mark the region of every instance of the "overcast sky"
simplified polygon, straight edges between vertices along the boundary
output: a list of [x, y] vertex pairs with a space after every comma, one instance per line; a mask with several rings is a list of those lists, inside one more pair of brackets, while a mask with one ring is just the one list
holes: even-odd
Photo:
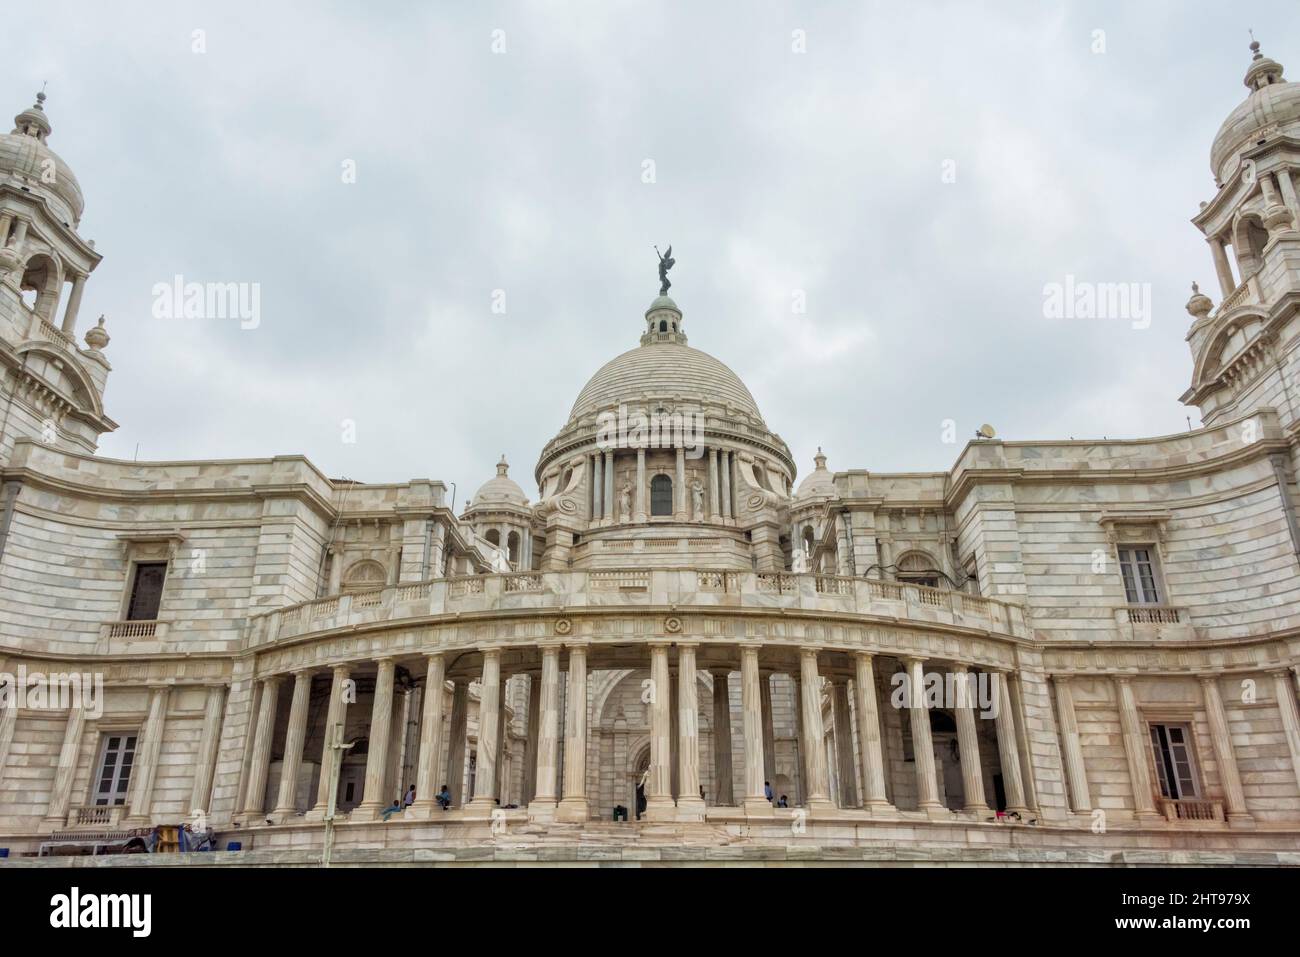
[[[596, 368], [636, 343], [657, 284], [654, 244], [674, 246], [673, 291], [692, 343], [739, 373], [806, 475], [819, 444], [835, 469], [946, 470], [982, 421], [1007, 439], [1130, 437], [1183, 431], [1197, 413], [1177, 402], [1190, 378], [1186, 304], [1193, 278], [1218, 301], [1210, 253], [1189, 219], [1215, 191], [1207, 158], [1218, 124], [1244, 96], [1250, 27], [1268, 53], [1300, 76], [1300, 18], [1293, 3], [648, 3], [41, 3], [7, 9], [0, 58], [1, 105], [17, 114], [47, 80], [53, 147], [74, 169], [87, 199], [81, 231], [105, 258], [88, 283], [78, 335], [102, 312], [112, 336], [106, 410], [121, 426], [100, 445], [107, 456], [152, 460], [304, 454], [330, 475], [380, 483], [427, 477], [458, 483], [458, 509], [505, 453], [530, 496], [535, 460]], [[188, 281], [260, 283], [260, 323], [153, 317], [153, 286], [180, 274]], [[1150, 328], [1122, 319], [1045, 319], [1044, 284], [1075, 280], [1151, 284]], [[955, 419], [958, 444], [943, 443], [943, 420]]]

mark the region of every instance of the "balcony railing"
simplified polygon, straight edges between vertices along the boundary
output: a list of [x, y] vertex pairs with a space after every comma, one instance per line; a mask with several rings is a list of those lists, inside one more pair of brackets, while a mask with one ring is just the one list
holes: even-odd
[[1168, 821], [1189, 821], [1220, 822], [1224, 821], [1223, 802], [1216, 800], [1182, 799], [1167, 799], [1161, 798], [1162, 812]]
[[140, 640], [159, 639], [165, 637], [168, 623], [156, 620], [128, 620], [107, 623], [101, 626], [101, 638], [115, 640]]
[[1134, 604], [1123, 607], [1130, 624], [1181, 624], [1187, 620], [1187, 614], [1185, 609], [1173, 606], [1150, 604]]
[[802, 610], [811, 613], [849, 613], [949, 627], [972, 628], [1025, 638], [1031, 635], [1020, 604], [913, 584], [845, 576], [684, 568], [628, 568], [494, 574], [451, 578], [397, 585], [380, 590], [335, 596], [258, 615], [250, 619], [247, 643], [252, 646], [301, 635], [406, 618], [533, 609], [538, 611], [625, 605], [651, 605], [707, 609], [724, 603], [729, 606]]
[[126, 810], [125, 805], [84, 805], [70, 807], [67, 822], [67, 827], [116, 827], [121, 821]]

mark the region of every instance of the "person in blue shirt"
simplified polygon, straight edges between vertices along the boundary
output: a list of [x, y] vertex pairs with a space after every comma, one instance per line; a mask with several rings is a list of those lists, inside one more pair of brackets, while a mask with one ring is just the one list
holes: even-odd
[[764, 781], [764, 791], [766, 800], [770, 803], [774, 800], [774, 793], [769, 781]]

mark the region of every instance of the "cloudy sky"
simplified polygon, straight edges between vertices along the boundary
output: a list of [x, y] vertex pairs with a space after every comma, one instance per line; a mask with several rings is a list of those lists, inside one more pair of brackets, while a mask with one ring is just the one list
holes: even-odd
[[[107, 410], [122, 426], [101, 443], [104, 455], [149, 460], [305, 454], [330, 475], [383, 483], [424, 476], [457, 483], [462, 504], [504, 451], [530, 495], [533, 465], [590, 374], [636, 342], [657, 284], [654, 244], [675, 246], [674, 294], [693, 345], [719, 357], [740, 374], [806, 474], [819, 444], [834, 467], [916, 472], [950, 467], [961, 445], [944, 443], [943, 421], [954, 420], [959, 443], [986, 421], [1005, 439], [1127, 437], [1183, 431], [1196, 411], [1178, 404], [1190, 376], [1185, 305], [1193, 278], [1218, 300], [1210, 254], [1189, 219], [1214, 190], [1207, 157], [1218, 124], [1244, 96], [1250, 27], [1268, 53], [1300, 74], [1300, 20], [1292, 3], [618, 3], [44, 3], [6, 12], [0, 90], [15, 114], [47, 80], [53, 147], [73, 166], [87, 199], [82, 231], [106, 258], [88, 283], [81, 324], [103, 312], [112, 336]], [[154, 317], [153, 287], [179, 274], [189, 281], [259, 283], [261, 323]], [[1150, 283], [1151, 321], [1044, 317], [1044, 285], [1075, 281]]]

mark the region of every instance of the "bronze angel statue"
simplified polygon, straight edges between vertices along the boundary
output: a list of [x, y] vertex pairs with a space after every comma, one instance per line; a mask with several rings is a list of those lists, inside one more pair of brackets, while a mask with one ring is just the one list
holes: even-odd
[[670, 245], [665, 253], [659, 253], [657, 246], [654, 247], [656, 252], [659, 257], [659, 276], [661, 281], [660, 296], [666, 296], [671, 285], [667, 275], [669, 270], [675, 265], [675, 261], [672, 257], [672, 246]]

